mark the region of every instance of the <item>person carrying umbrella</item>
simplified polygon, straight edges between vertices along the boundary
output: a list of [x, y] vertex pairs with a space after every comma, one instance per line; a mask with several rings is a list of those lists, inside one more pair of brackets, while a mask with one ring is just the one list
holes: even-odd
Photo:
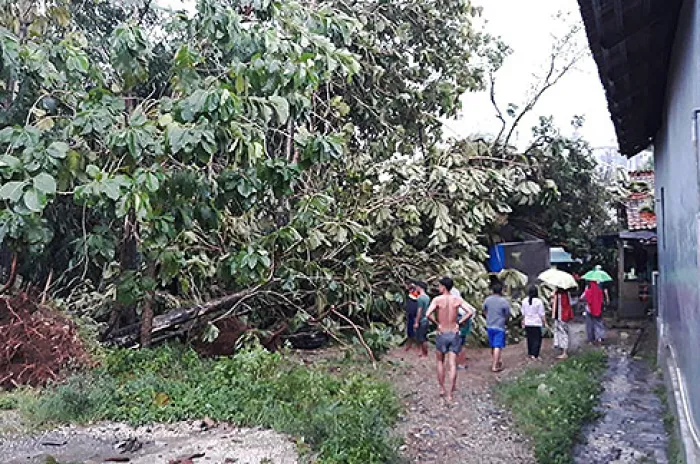
[[589, 282], [582, 297], [585, 301], [587, 306], [586, 315], [586, 330], [588, 342], [602, 344], [605, 332], [605, 329], [602, 314], [603, 302], [609, 304], [609, 296], [607, 290], [603, 290], [599, 284], [610, 281], [613, 279], [597, 265], [594, 270], [590, 271], [582, 277]]
[[539, 275], [539, 279], [557, 289], [552, 296], [552, 317], [555, 321], [554, 328], [554, 348], [562, 350], [557, 359], [564, 359], [568, 358], [569, 341], [569, 321], [573, 320], [574, 316], [568, 289], [576, 287], [578, 285], [575, 279], [568, 273], [555, 269], [550, 269]]
[[557, 288], [552, 297], [552, 317], [555, 321], [554, 328], [554, 348], [562, 350], [557, 359], [563, 360], [568, 358], [569, 340], [569, 322], [574, 319], [574, 315], [570, 300], [571, 300], [568, 290]]

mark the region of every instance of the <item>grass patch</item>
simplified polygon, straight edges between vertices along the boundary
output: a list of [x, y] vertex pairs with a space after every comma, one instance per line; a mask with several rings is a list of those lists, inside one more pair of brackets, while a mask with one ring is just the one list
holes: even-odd
[[667, 388], [662, 385], [655, 389], [655, 394], [659, 397], [664, 409], [664, 415], [663, 420], [666, 433], [668, 437], [667, 456], [669, 464], [685, 464], [685, 460], [683, 456], [683, 452], [681, 443], [676, 426], [676, 418], [673, 413], [669, 404]]
[[497, 389], [497, 394], [501, 401], [512, 410], [515, 421], [524, 433], [532, 437], [534, 441], [536, 458], [540, 464], [572, 464], [572, 450], [582, 426], [596, 418], [595, 408], [602, 388], [600, 381], [606, 367], [606, 354], [601, 351], [589, 351], [558, 364], [546, 372], [532, 370], [527, 372], [514, 381], [500, 385]]
[[232, 357], [215, 359], [202, 359], [191, 349], [178, 346], [165, 346], [151, 350], [117, 350], [106, 353], [102, 366], [89, 373], [74, 376], [23, 407], [24, 412], [38, 424], [57, 423], [82, 423], [101, 420], [124, 421], [134, 425], [158, 422], [170, 422], [208, 417], [245, 426], [261, 426], [293, 435], [299, 442], [310, 445], [322, 463], [384, 463], [397, 461], [397, 444], [390, 436], [390, 429], [399, 414], [399, 403], [389, 384], [372, 379], [366, 374], [356, 373], [340, 376], [285, 361], [279, 354], [269, 353], [260, 348], [242, 352]]

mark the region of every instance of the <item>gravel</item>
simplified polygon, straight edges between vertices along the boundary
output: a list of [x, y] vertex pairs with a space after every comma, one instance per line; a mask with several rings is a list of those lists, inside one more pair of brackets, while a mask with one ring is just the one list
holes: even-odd
[[[508, 412], [498, 406], [491, 394], [493, 384], [516, 373], [515, 368], [503, 374], [495, 375], [489, 371], [488, 350], [470, 350], [468, 355], [471, 359], [469, 369], [459, 371], [458, 386], [454, 403], [449, 404], [437, 397], [437, 384], [434, 368], [435, 362], [432, 357], [428, 360], [419, 360], [411, 353], [393, 352], [391, 357], [405, 359], [394, 363], [398, 365], [391, 373], [391, 379], [404, 402], [405, 412], [396, 429], [396, 433], [402, 437], [404, 444], [401, 451], [410, 462], [425, 464], [450, 462], [496, 464], [504, 463], [535, 464], [531, 443], [516, 429]], [[507, 366], [525, 365], [520, 346], [515, 346], [504, 360]]]
[[277, 464], [296, 464], [298, 460], [295, 445], [285, 436], [268, 430], [240, 428], [222, 424], [209, 428], [200, 421], [157, 425], [134, 428], [122, 423], [108, 423], [85, 427], [68, 426], [47, 432], [26, 436], [6, 436], [0, 439], [0, 454], [3, 464], [44, 464], [50, 455], [60, 462], [101, 463], [112, 457], [128, 458], [129, 464], [165, 464], [174, 459], [204, 453], [203, 457], [192, 460], [196, 464], [222, 464], [226, 463], [247, 464], [272, 463]]

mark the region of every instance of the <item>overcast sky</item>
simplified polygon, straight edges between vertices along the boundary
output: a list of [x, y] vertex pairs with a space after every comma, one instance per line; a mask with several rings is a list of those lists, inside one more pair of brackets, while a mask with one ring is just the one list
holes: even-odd
[[[493, 35], [500, 36], [513, 50], [497, 76], [497, 100], [503, 108], [510, 102], [517, 103], [521, 101], [534, 80], [533, 74], [541, 73], [543, 66], [548, 63], [548, 55], [553, 41], [552, 34], [561, 34], [564, 23], [553, 19], [558, 11], [569, 13], [571, 21], [581, 21], [577, 0], [474, 0], [484, 8], [485, 29]], [[527, 143], [531, 127], [536, 125], [540, 115], [553, 116], [557, 125], [570, 132], [570, 122], [575, 115], [584, 115], [586, 123], [579, 133], [595, 147], [599, 146], [616, 145], [615, 133], [609, 115], [603, 89], [597, 74], [597, 69], [591, 55], [587, 54], [571, 72], [545, 94], [533, 111], [519, 127], [519, 144]], [[463, 137], [473, 134], [493, 133], [498, 131], [499, 125], [487, 93], [472, 94], [463, 97], [464, 109], [458, 120], [448, 122], [447, 135]], [[585, 32], [582, 38], [585, 42]]]
[[[503, 109], [509, 103], [520, 103], [534, 81], [533, 75], [540, 74], [547, 61], [553, 40], [552, 35], [560, 34], [569, 27], [563, 21], [552, 19], [559, 11], [567, 13], [570, 21], [581, 21], [577, 0], [474, 0], [475, 4], [483, 6], [483, 27], [491, 34], [502, 38], [513, 50], [497, 76], [497, 99]], [[579, 133], [595, 147], [616, 145], [614, 130], [610, 120], [603, 89], [598, 78], [596, 66], [592, 58], [589, 54], [555, 86], [546, 93], [535, 108], [519, 125], [518, 140], [519, 144], [526, 144], [531, 133], [531, 127], [537, 124], [540, 115], [553, 116], [557, 125], [567, 132], [571, 133], [570, 122], [575, 115], [585, 116], [586, 123]], [[474, 134], [497, 133], [499, 126], [487, 93], [470, 93], [463, 98], [464, 110], [458, 120], [447, 122], [446, 136], [462, 138]], [[160, 0], [160, 4], [173, 8], [192, 7], [194, 0]], [[582, 45], [586, 45], [585, 35], [581, 35]]]

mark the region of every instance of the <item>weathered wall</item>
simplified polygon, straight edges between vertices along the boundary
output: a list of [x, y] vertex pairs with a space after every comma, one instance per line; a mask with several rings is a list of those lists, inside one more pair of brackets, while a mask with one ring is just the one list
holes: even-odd
[[663, 341], [671, 345], [673, 353], [685, 391], [685, 405], [679, 404], [680, 408], [685, 409], [695, 424], [700, 425], [700, 271], [698, 237], [700, 233], [700, 214], [697, 142], [693, 140], [693, 111], [700, 107], [700, 0], [685, 0], [676, 34], [667, 90], [663, 124], [655, 143], [656, 192], [659, 241], [659, 265], [660, 273], [659, 306]]

